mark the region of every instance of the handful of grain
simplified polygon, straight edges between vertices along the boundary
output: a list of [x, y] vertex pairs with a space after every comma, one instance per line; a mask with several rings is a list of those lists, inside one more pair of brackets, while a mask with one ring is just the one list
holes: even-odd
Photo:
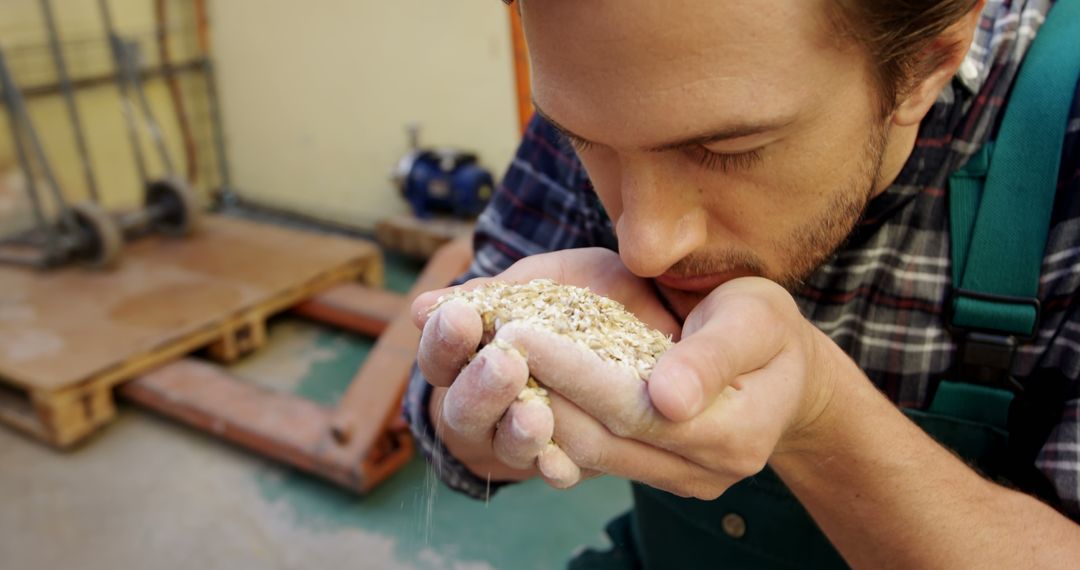
[[441, 297], [431, 309], [433, 311], [447, 301], [460, 300], [476, 309], [481, 316], [484, 329], [482, 344], [489, 343], [501, 326], [514, 322], [560, 335], [593, 352], [606, 361], [629, 367], [643, 380], [648, 379], [659, 356], [674, 344], [669, 337], [645, 324], [618, 302], [594, 293], [585, 288], [559, 284], [547, 279], [537, 279], [523, 284], [492, 282], [470, 291], [458, 289]]

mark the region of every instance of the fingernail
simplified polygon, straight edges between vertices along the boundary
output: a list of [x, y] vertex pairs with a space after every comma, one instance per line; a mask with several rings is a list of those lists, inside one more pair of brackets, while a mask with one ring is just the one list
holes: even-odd
[[703, 395], [701, 384], [694, 374], [688, 372], [674, 377], [674, 390], [685, 412], [689, 417], [697, 414]]
[[492, 392], [497, 392], [502, 388], [504, 383], [498, 372], [498, 366], [492, 365], [487, 354], [477, 358], [484, 359], [479, 372], [479, 383], [485, 389]]
[[525, 426], [517, 420], [517, 416], [510, 417], [510, 431], [516, 439], [529, 439], [529, 433], [525, 430]]
[[436, 333], [439, 339], [444, 343], [450, 343], [456, 335], [456, 331], [441, 310], [435, 318], [437, 319], [436, 326]]

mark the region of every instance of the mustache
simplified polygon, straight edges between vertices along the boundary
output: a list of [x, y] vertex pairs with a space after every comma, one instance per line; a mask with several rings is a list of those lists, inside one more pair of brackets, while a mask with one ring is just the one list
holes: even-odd
[[680, 277], [688, 277], [721, 273], [733, 270], [743, 270], [760, 275], [764, 273], [764, 264], [762, 260], [751, 252], [734, 250], [730, 250], [706, 254], [691, 254], [677, 262], [668, 269], [667, 273]]

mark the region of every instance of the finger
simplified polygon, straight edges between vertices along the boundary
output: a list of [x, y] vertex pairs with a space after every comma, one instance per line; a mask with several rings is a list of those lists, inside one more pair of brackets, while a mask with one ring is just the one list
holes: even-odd
[[568, 400], [556, 393], [551, 393], [553, 413], [557, 419], [553, 437], [568, 460], [583, 470], [605, 473], [637, 481], [684, 496], [692, 496], [700, 498], [715, 498], [733, 482], [679, 455], [634, 440], [618, 437], [609, 432], [601, 423]]
[[676, 429], [665, 435], [669, 440], [683, 440], [701, 436], [705, 431], [714, 435], [714, 444], [709, 451], [715, 456], [727, 456], [726, 466], [732, 473], [744, 476], [759, 471], [774, 452], [781, 437], [789, 425], [789, 421], [777, 421], [782, 418], [793, 418], [801, 400], [779, 393], [788, 389], [782, 379], [793, 377], [796, 373], [781, 364], [746, 374], [741, 380], [744, 385], [739, 389], [729, 388], [720, 395], [706, 413], [692, 421], [673, 424]]
[[424, 326], [417, 352], [417, 365], [428, 381], [435, 386], [449, 386], [476, 351], [483, 335], [483, 328], [480, 316], [474, 309], [461, 302], [450, 301], [439, 308]]
[[650, 430], [662, 417], [656, 413], [650, 401], [646, 386], [634, 368], [603, 359], [595, 352], [564, 336], [523, 323], [514, 322], [503, 326], [495, 337], [512, 345], [525, 354], [530, 371], [542, 384], [570, 399], [592, 416], [600, 419], [614, 434], [628, 437]]
[[483, 285], [493, 280], [492, 278], [476, 278], [457, 286], [438, 289], [419, 294], [413, 301], [410, 308], [410, 314], [414, 324], [417, 328], [422, 329], [434, 314], [432, 309], [442, 297], [449, 294], [458, 289], [469, 290]]
[[[791, 377], [791, 372], [773, 370], [769, 367], [747, 374], [742, 378], [746, 381], [741, 389], [727, 388], [717, 397], [705, 412], [687, 421], [670, 423], [665, 428], [649, 434], [649, 443], [657, 448], [670, 450], [722, 477], [733, 482], [760, 472], [775, 451], [786, 424], [778, 419], [791, 417], [792, 400], [776, 394], [776, 377]], [[709, 446], [687, 446], [685, 442], [696, 442], [709, 441]]]
[[491, 441], [495, 425], [514, 401], [525, 386], [528, 378], [528, 369], [523, 357], [518, 352], [489, 344], [481, 350], [462, 372], [449, 388], [443, 401], [442, 421], [463, 439], [473, 441]]
[[648, 383], [648, 393], [657, 410], [672, 421], [684, 421], [697, 415], [714, 401], [720, 393], [740, 375], [755, 371], [769, 363], [782, 349], [786, 341], [791, 310], [798, 314], [789, 295], [778, 286], [763, 279], [750, 278], [732, 281], [715, 291], [688, 316], [681, 340], [658, 359]]
[[582, 481], [582, 470], [552, 441], [547, 445], [537, 459], [536, 463], [541, 476], [547, 484], [558, 489], [567, 489]]
[[538, 399], [524, 401], [517, 401], [512, 404], [500, 421], [494, 436], [493, 446], [496, 456], [501, 462], [511, 467], [522, 469], [533, 467], [536, 463], [538, 457], [550, 443], [554, 427], [554, 421], [550, 407], [544, 402]]
[[413, 301], [410, 307], [410, 315], [414, 325], [419, 329], [423, 330], [432, 315], [431, 308], [437, 303], [438, 299], [452, 291], [452, 288], [444, 288], [420, 293]]

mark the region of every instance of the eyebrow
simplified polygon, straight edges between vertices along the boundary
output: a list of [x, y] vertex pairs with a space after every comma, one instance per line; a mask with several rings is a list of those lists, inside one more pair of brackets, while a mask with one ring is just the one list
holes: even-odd
[[[726, 140], [732, 140], [777, 130], [794, 122], [794, 117], [781, 117], [781, 118], [735, 124], [718, 130], [676, 141], [662, 144], [648, 148], [649, 152], [663, 152], [697, 146], [702, 146]], [[549, 123], [558, 131], [568, 138], [590, 143], [594, 142], [574, 133], [561, 125], [544, 112], [533, 99], [533, 105], [535, 112]]]

